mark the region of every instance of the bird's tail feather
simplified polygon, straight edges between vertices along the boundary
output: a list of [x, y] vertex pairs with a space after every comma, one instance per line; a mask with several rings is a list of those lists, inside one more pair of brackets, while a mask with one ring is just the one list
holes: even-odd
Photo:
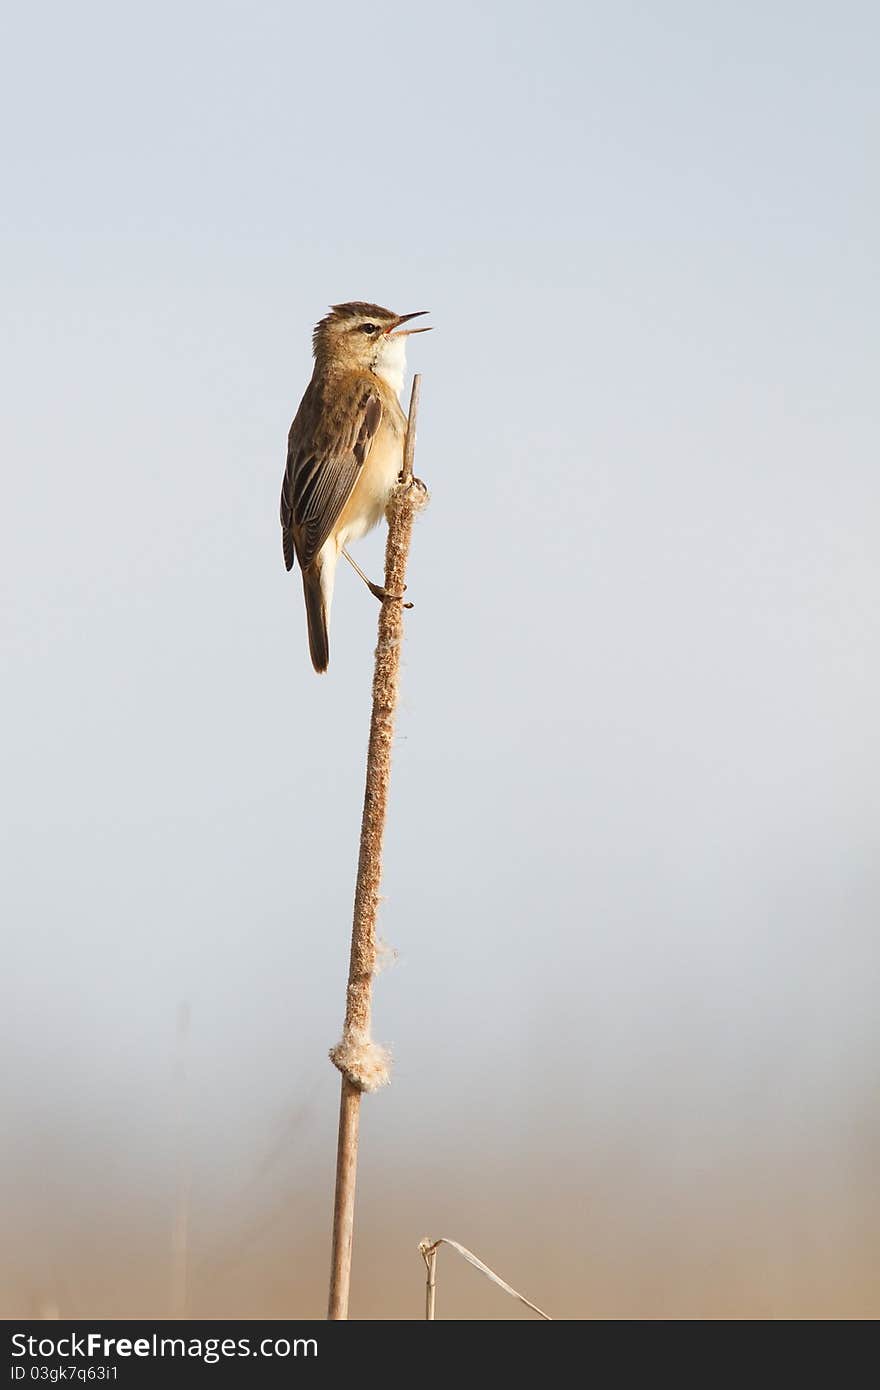
[[308, 629], [308, 636], [311, 659], [316, 672], [322, 673], [327, 670], [329, 663], [328, 611], [320, 572], [312, 571], [303, 571], [303, 583]]

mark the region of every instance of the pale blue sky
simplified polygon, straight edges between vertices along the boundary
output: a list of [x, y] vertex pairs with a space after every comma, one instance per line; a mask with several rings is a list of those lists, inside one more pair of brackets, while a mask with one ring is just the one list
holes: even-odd
[[[401, 958], [377, 985], [375, 1030], [397, 1055], [393, 1090], [371, 1101], [365, 1133], [359, 1316], [419, 1316], [415, 1243], [438, 1222], [508, 1275], [531, 1269], [560, 1314], [692, 1311], [719, 1267], [745, 1299], [778, 1313], [829, 1308], [843, 1286], [865, 1303], [858, 1272], [876, 1233], [875, 1155], [880, 541], [878, 534], [878, 11], [869, 4], [166, 5], [129, 6], [36, 4], [7, 15], [0, 52], [4, 398], [0, 563], [4, 577], [3, 884], [7, 1148], [3, 1181], [18, 1213], [16, 1263], [2, 1269], [4, 1302], [16, 1314], [63, 1285], [75, 1313], [162, 1311], [175, 1146], [171, 1065], [177, 1004], [191, 1003], [190, 1111], [196, 1196], [194, 1306], [207, 1314], [255, 1308], [321, 1313], [337, 1083], [325, 1056], [341, 1023], [376, 608], [354, 576], [339, 576], [328, 677], [311, 674], [298, 576], [284, 573], [276, 508], [287, 430], [310, 370], [310, 328], [331, 302], [354, 297], [431, 313], [436, 332], [412, 341], [411, 361], [425, 376], [417, 465], [434, 498], [416, 533], [382, 928]], [[105, 1245], [86, 1295], [67, 1247], [102, 1223]], [[237, 1202], [243, 1235], [231, 1274], [211, 1264]], [[744, 1228], [757, 1254], [743, 1295], [728, 1233]], [[364, 1282], [371, 1250], [391, 1265], [384, 1303]], [[584, 1204], [551, 1207], [563, 1168]], [[360, 559], [378, 574], [382, 540], [371, 538]], [[796, 1170], [808, 1195], [782, 1210]], [[126, 1281], [133, 1241], [145, 1286]], [[273, 1192], [290, 1217], [279, 1231], [270, 1218]], [[769, 1210], [747, 1207], [750, 1172]], [[506, 1316], [488, 1290], [483, 1316]], [[751, 1225], [731, 1195], [740, 1179]]]

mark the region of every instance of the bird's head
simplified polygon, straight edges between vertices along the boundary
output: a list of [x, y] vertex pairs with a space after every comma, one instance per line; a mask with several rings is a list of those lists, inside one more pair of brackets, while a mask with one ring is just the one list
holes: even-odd
[[401, 315], [376, 305], [364, 302], [351, 302], [335, 306], [315, 327], [313, 338], [315, 360], [346, 370], [371, 370], [385, 379], [397, 390], [401, 387], [405, 363], [406, 338], [415, 333], [430, 331], [429, 327], [409, 328], [402, 326], [429, 311], [422, 311]]

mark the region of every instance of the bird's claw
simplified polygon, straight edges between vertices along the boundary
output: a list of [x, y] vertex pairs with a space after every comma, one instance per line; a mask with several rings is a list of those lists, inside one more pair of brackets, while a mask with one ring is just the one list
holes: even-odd
[[[367, 586], [372, 594], [381, 602], [388, 600], [403, 601], [403, 594], [396, 594], [389, 592], [386, 588], [371, 581], [367, 581]], [[403, 606], [409, 610], [414, 606], [412, 602], [404, 602]], [[404, 584], [404, 592], [408, 586]]]
[[[428, 495], [428, 489], [424, 481], [414, 475], [410, 475], [409, 480], [409, 486], [417, 488], [422, 493], [426, 496]], [[398, 476], [398, 483], [402, 485], [405, 481], [404, 473], [402, 471]]]

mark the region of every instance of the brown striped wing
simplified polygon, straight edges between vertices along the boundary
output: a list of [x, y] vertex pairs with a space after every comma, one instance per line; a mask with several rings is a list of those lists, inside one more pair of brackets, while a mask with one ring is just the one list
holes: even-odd
[[284, 560], [288, 571], [292, 567], [295, 554], [304, 570], [311, 564], [332, 531], [354, 487], [380, 425], [384, 411], [378, 391], [364, 378], [353, 378], [335, 391], [332, 400], [322, 399], [318, 383], [310, 382], [289, 434], [287, 463], [281, 491], [281, 519]]

